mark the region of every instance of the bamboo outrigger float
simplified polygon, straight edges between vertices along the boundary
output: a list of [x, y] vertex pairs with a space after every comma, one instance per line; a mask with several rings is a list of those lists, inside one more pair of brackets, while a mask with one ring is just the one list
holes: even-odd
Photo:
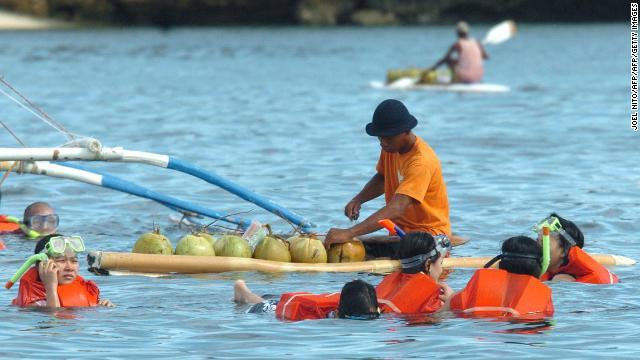
[[[401, 269], [400, 261], [396, 260], [374, 260], [361, 262], [343, 263], [328, 263], [316, 264], [279, 262], [249, 258], [243, 258], [212, 256], [164, 255], [95, 251], [88, 254], [88, 263], [91, 268], [109, 271], [125, 271], [139, 273], [167, 274], [171, 273], [182, 274], [215, 273], [243, 271], [255, 271], [272, 273], [289, 272], [363, 272], [386, 273]], [[493, 257], [450, 257], [444, 259], [443, 264], [444, 268], [481, 268]], [[601, 264], [607, 266], [630, 266], [637, 262], [630, 258], [622, 256], [605, 254], [589, 254]]]

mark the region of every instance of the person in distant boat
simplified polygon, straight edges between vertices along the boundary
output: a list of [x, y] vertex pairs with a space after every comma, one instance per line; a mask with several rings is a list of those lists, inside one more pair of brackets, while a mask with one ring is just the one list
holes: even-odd
[[[500, 254], [486, 264], [484, 268], [476, 271], [463, 290], [454, 294], [450, 299], [448, 305], [452, 312], [463, 317], [492, 317], [506, 319], [536, 320], [552, 316], [554, 312], [554, 308], [552, 300], [552, 290], [538, 279], [542, 270], [542, 249], [536, 240], [523, 236], [518, 236], [507, 239], [503, 242]], [[499, 269], [489, 268], [499, 259]]]
[[[417, 119], [411, 115], [403, 103], [394, 99], [387, 99], [379, 104], [374, 112], [372, 121], [366, 127], [366, 133], [379, 139], [381, 150], [375, 173], [361, 191], [345, 206], [344, 213], [351, 221], [359, 219], [361, 205], [384, 194], [386, 205], [359, 223], [347, 229], [333, 228], [326, 234], [325, 243], [327, 247], [334, 243], [344, 243], [358, 236], [374, 232], [383, 228], [377, 221], [385, 219], [390, 219], [406, 232], [423, 231], [435, 236], [440, 235], [451, 237], [448, 197], [440, 162], [436, 154], [430, 145], [411, 131], [417, 124]], [[385, 240], [372, 238], [363, 238], [368, 256], [392, 256], [397, 250], [398, 238]], [[378, 241], [388, 242], [385, 244], [377, 244]]]
[[554, 212], [533, 227], [533, 231], [537, 233], [539, 237], [538, 240], [541, 241], [541, 231], [544, 224], [548, 225], [550, 230], [550, 260], [548, 269], [546, 273], [541, 276], [542, 280], [564, 281], [597, 284], [612, 284], [620, 282], [618, 277], [600, 264], [588, 254], [582, 250], [584, 243], [584, 235], [574, 222], [564, 219]]
[[100, 290], [94, 282], [83, 279], [79, 274], [79, 265], [77, 253], [85, 251], [84, 241], [78, 236], [66, 236], [58, 234], [50, 234], [39, 240], [34, 249], [35, 254], [46, 253], [47, 260], [38, 262], [20, 277], [18, 296], [12, 301], [12, 305], [54, 308], [67, 307], [82, 307], [101, 306], [111, 307], [115, 306], [107, 299], [100, 299]]
[[457, 24], [456, 29], [458, 39], [450, 48], [443, 58], [427, 70], [430, 71], [434, 70], [445, 63], [448, 66], [452, 75], [452, 82], [461, 83], [475, 83], [481, 81], [484, 73], [483, 64], [483, 60], [490, 58], [479, 41], [469, 36], [469, 25], [462, 21]]
[[371, 284], [361, 280], [354, 280], [345, 284], [340, 293], [334, 293], [314, 294], [302, 292], [286, 293], [278, 297], [267, 296], [261, 297], [251, 291], [242, 280], [237, 280], [234, 286], [234, 301], [241, 304], [254, 304], [247, 312], [252, 313], [274, 313], [279, 320], [297, 321], [335, 317], [344, 319], [367, 320], [377, 319], [380, 315], [375, 289]]
[[32, 239], [51, 234], [56, 232], [59, 224], [59, 218], [52, 206], [45, 202], [35, 202], [26, 207], [24, 212], [23, 221], [21, 228], [23, 232], [28, 238]]

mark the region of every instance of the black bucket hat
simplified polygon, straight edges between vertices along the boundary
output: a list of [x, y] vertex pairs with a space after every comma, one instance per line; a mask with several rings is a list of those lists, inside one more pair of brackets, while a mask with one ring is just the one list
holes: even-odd
[[387, 99], [379, 104], [373, 114], [372, 122], [366, 125], [366, 131], [368, 135], [377, 137], [384, 136], [394, 136], [413, 129], [417, 124], [417, 119], [412, 115], [408, 111], [402, 102], [394, 99]]

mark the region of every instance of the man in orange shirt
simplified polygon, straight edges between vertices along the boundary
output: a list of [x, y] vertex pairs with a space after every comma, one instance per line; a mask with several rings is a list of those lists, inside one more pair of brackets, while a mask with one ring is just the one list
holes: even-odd
[[331, 228], [326, 237], [325, 244], [329, 246], [334, 243], [342, 243], [350, 240], [354, 237], [374, 232], [382, 228], [377, 221], [390, 218], [406, 232], [424, 231], [434, 235], [442, 235], [451, 236], [448, 200], [445, 183], [442, 174], [440, 162], [432, 148], [423, 140], [411, 131], [417, 124], [417, 120], [399, 100], [389, 99], [379, 104], [374, 113], [372, 122], [365, 127], [368, 135], [378, 137], [382, 149], [375, 174], [364, 187], [345, 207], [345, 215], [352, 220], [357, 220], [360, 214], [361, 205], [384, 194], [386, 205], [361, 222], [348, 229]]

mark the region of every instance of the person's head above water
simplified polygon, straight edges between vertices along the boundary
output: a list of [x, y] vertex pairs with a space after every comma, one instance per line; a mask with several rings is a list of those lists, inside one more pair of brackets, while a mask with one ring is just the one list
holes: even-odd
[[28, 228], [37, 232], [41, 235], [46, 235], [56, 232], [59, 223], [59, 219], [54, 210], [47, 202], [34, 202], [25, 209], [23, 218], [23, 222]]
[[577, 246], [582, 249], [584, 245], [584, 236], [582, 232], [575, 223], [561, 217], [555, 213], [551, 213], [548, 217], [537, 223], [532, 229], [538, 233], [538, 241], [540, 242], [542, 238], [541, 232], [543, 224], [549, 225], [550, 229], [550, 258], [549, 271], [554, 271], [568, 262], [568, 255], [572, 246]]
[[380, 103], [375, 110], [371, 122], [366, 125], [366, 131], [368, 135], [378, 137], [381, 146], [384, 151], [392, 153], [398, 152], [403, 153], [409, 150], [415, 140], [415, 136], [411, 131], [417, 124], [417, 119], [411, 115], [403, 103], [394, 99], [387, 99]]
[[436, 241], [431, 234], [424, 232], [411, 232], [406, 234], [399, 244], [395, 258], [400, 260], [403, 268], [402, 273], [413, 274], [423, 272], [429, 275], [437, 281], [443, 271], [442, 264], [444, 256], [450, 247], [450, 243], [443, 238]]
[[375, 289], [371, 284], [361, 280], [354, 280], [345, 284], [342, 289], [338, 309], [338, 318], [348, 319], [365, 320], [378, 318], [380, 314]]
[[34, 254], [42, 253], [46, 253], [50, 261], [52, 261], [58, 266], [58, 284], [61, 285], [70, 283], [74, 281], [78, 275], [79, 267], [77, 253], [85, 250], [84, 241], [78, 236], [66, 236], [58, 234], [51, 234], [41, 238], [37, 243], [34, 249]]
[[464, 38], [468, 36], [469, 32], [469, 27], [468, 23], [463, 21], [459, 21], [456, 26], [456, 33], [459, 38]]
[[536, 240], [525, 236], [516, 236], [508, 239], [503, 242], [501, 249], [501, 253], [484, 266], [489, 267], [498, 260], [500, 259], [499, 268], [510, 273], [528, 275], [538, 278], [541, 274], [542, 266], [542, 249]]

